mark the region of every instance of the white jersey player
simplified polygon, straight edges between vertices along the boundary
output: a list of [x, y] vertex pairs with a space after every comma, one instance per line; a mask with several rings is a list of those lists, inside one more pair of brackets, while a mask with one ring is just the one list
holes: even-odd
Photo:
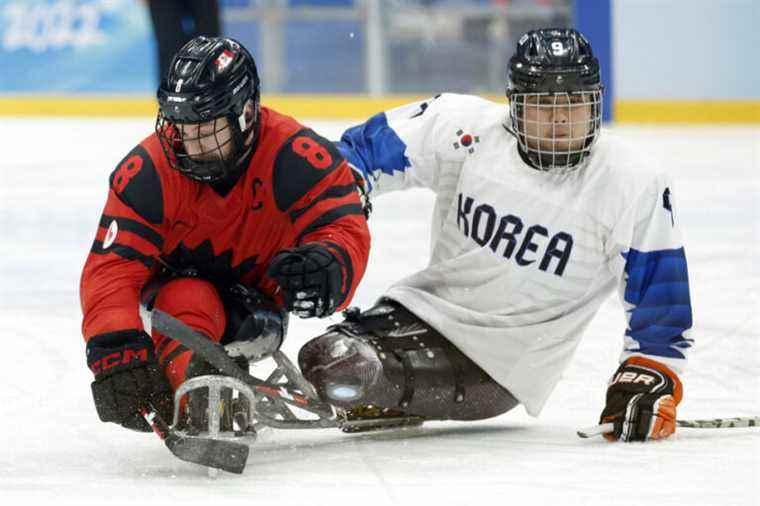
[[547, 29], [524, 34], [509, 64], [508, 108], [473, 96], [446, 94], [382, 113], [345, 132], [340, 147], [351, 164], [363, 174], [370, 197], [410, 187], [427, 187], [436, 193], [430, 261], [425, 269], [395, 283], [376, 306], [363, 313], [350, 315], [347, 321], [308, 343], [298, 356], [304, 372], [328, 401], [348, 409], [367, 404], [429, 419], [474, 419], [494, 416], [522, 403], [530, 415], [538, 415], [571, 359], [585, 329], [610, 292], [617, 287], [627, 322], [619, 368], [610, 384], [600, 422], [614, 422], [615, 430], [607, 439], [642, 440], [666, 437], [675, 430], [675, 412], [682, 395], [680, 375], [693, 342], [688, 336], [692, 321], [686, 261], [673, 207], [673, 184], [654, 163], [601, 129], [602, 91], [598, 62], [585, 38], [575, 30]]

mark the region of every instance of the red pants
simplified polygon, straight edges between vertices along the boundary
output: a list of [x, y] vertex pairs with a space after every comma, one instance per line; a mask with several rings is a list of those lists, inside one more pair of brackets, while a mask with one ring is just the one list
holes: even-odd
[[[194, 278], [177, 278], [169, 281], [159, 288], [154, 307], [178, 319], [193, 329], [202, 333], [217, 343], [221, 340], [227, 323], [224, 306], [214, 285], [205, 280]], [[171, 339], [152, 329], [152, 336], [159, 363], [174, 390], [184, 381], [187, 368], [193, 353], [176, 341]]]

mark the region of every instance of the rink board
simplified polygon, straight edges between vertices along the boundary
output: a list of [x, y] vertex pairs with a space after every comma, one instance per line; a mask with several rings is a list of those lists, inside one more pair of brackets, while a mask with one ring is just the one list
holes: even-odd
[[[760, 101], [664, 101], [616, 100], [614, 122], [619, 123], [633, 123], [754, 124], [760, 123]], [[156, 103], [153, 98], [142, 96], [68, 96], [32, 95], [0, 96], [0, 116], [26, 117], [30, 116], [81, 117], [128, 117], [153, 116], [156, 112]], [[303, 94], [263, 95], [262, 104], [298, 118], [313, 118], [358, 120], [405, 103], [426, 98], [424, 95], [397, 95], [378, 97], [348, 94], [343, 95], [329, 94], [319, 95]], [[506, 102], [506, 98], [499, 95], [483, 95], [483, 97], [496, 102]]]

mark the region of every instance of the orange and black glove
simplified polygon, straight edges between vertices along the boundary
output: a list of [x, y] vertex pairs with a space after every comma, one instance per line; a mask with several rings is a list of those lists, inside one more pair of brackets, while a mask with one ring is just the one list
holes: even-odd
[[627, 442], [666, 438], [676, 431], [676, 408], [682, 398], [682, 385], [676, 374], [663, 364], [643, 357], [632, 357], [621, 364], [611, 380], [606, 394], [606, 405], [600, 417], [600, 423], [614, 423], [614, 431], [603, 435], [610, 441], [621, 440]]

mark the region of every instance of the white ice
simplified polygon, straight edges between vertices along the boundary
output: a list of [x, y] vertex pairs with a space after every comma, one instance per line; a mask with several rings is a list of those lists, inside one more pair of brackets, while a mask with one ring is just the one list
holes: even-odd
[[[0, 407], [0, 498], [4, 504], [184, 505], [188, 504], [305, 505], [523, 505], [760, 505], [760, 429], [681, 430], [667, 441], [643, 444], [609, 444], [600, 439], [579, 440], [575, 428], [595, 423], [603, 403], [606, 379], [615, 370], [625, 319], [614, 295], [602, 308], [586, 335], [574, 361], [539, 419], [529, 418], [521, 408], [492, 420], [475, 423], [430, 423], [419, 429], [351, 436], [332, 430], [267, 432], [254, 446], [244, 475], [223, 474], [211, 480], [203, 468], [176, 460], [153, 434], [137, 434], [99, 421], [92, 404], [80, 325], [78, 290], [80, 270], [91, 245], [106, 193], [108, 174], [133, 145], [152, 130], [152, 120], [50, 120], [0, 118], [0, 139], [3, 149], [0, 171], [0, 313], [2, 400]], [[677, 215], [685, 237], [695, 318], [694, 347], [679, 413], [680, 419], [760, 415], [760, 328], [758, 324], [760, 129], [753, 127], [620, 127], [615, 129], [662, 158], [676, 178]], [[378, 197], [371, 222], [373, 247], [368, 271], [354, 301], [359, 305], [369, 305], [392, 281], [425, 265], [432, 198], [425, 190]], [[337, 318], [326, 321], [294, 321], [285, 349], [293, 358], [301, 345]], [[347, 124], [313, 121], [313, 127], [334, 139]]]

